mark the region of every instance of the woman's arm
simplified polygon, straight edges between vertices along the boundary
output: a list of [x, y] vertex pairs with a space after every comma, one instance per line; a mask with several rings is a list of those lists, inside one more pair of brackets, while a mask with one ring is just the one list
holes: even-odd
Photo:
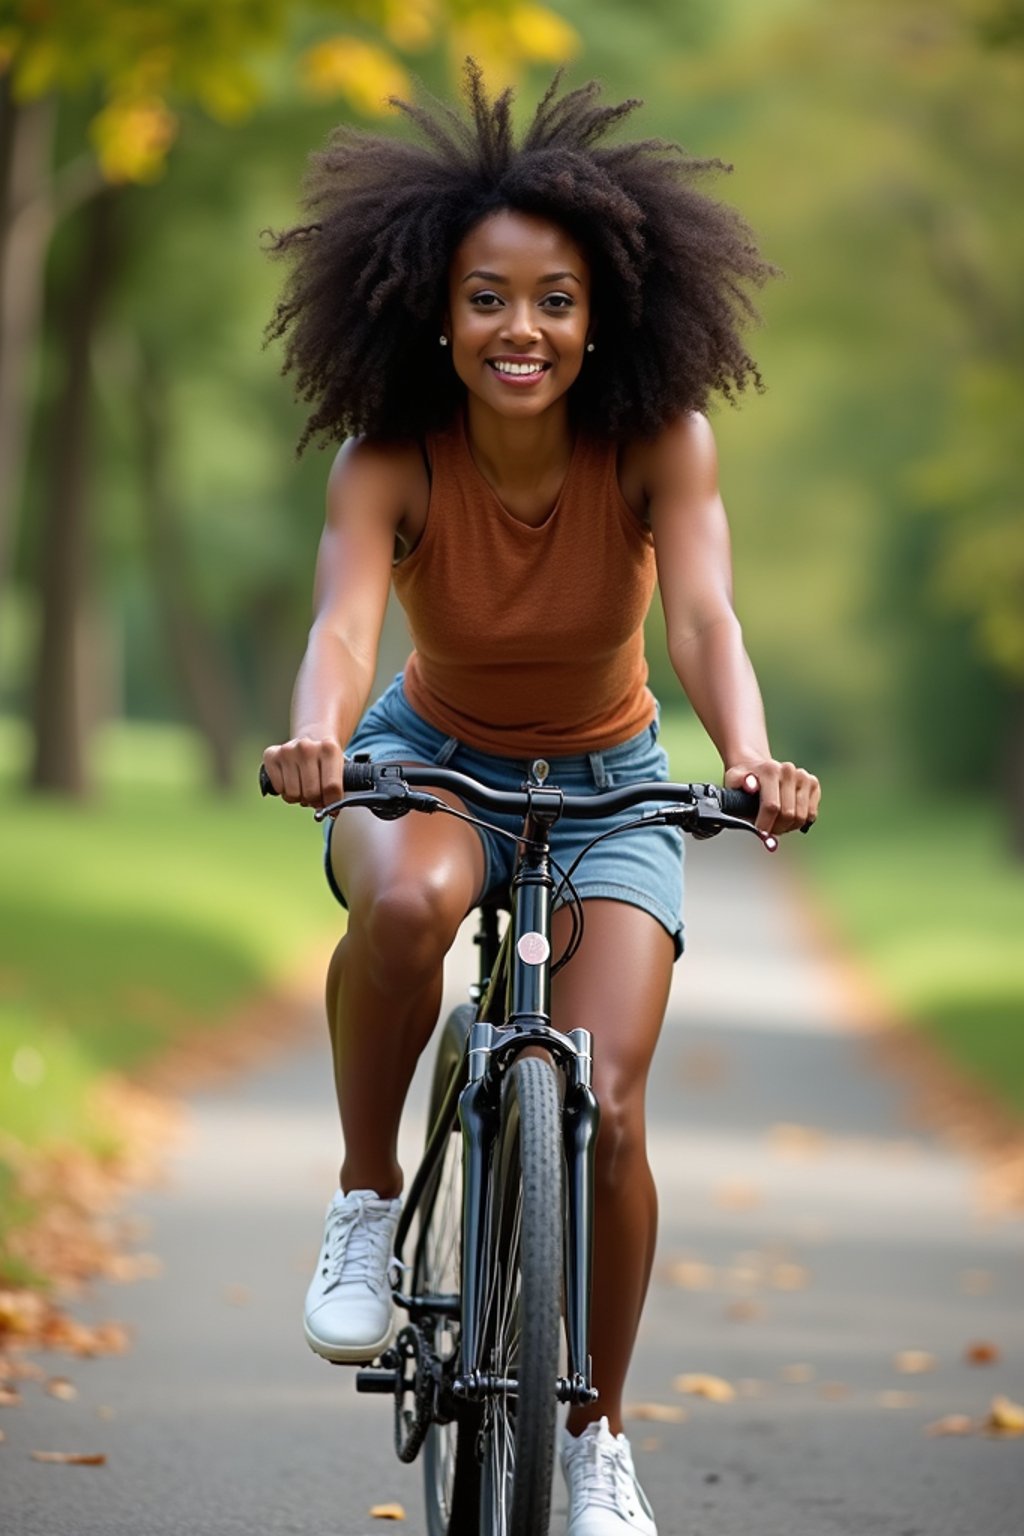
[[726, 785], [759, 789], [762, 801], [757, 826], [777, 834], [797, 828], [816, 817], [820, 792], [817, 778], [789, 762], [780, 762], [772, 756], [759, 686], [743, 642], [741, 627], [733, 607], [731, 555], [728, 525], [718, 486], [717, 457], [711, 426], [703, 416], [693, 413], [677, 420], [643, 451], [641, 467], [655, 545], [670, 659], [682, 686], [723, 760]]
[[325, 525], [319, 546], [314, 585], [314, 618], [293, 694], [290, 741], [267, 748], [263, 760], [274, 786], [286, 801], [319, 807], [342, 797], [343, 745], [351, 736], [369, 698], [387, 601], [396, 534], [414, 488], [418, 457], [399, 448], [352, 440], [339, 451], [328, 481]]

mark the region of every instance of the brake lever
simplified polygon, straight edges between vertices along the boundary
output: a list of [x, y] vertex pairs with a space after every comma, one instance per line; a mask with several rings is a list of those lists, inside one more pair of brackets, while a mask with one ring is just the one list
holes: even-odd
[[775, 852], [779, 846], [777, 837], [758, 828], [751, 821], [724, 813], [713, 796], [695, 798], [693, 803], [645, 812], [642, 817], [644, 821], [679, 827], [698, 840], [705, 840], [715, 836], [728, 828], [750, 832], [756, 836], [768, 852]]
[[431, 814], [445, 807], [445, 803], [435, 796], [421, 791], [414, 791], [403, 779], [390, 779], [382, 776], [376, 789], [370, 791], [350, 793], [343, 799], [314, 812], [314, 820], [321, 822], [328, 817], [334, 817], [346, 807], [362, 805], [368, 808], [373, 815], [382, 820], [396, 820], [414, 810]]

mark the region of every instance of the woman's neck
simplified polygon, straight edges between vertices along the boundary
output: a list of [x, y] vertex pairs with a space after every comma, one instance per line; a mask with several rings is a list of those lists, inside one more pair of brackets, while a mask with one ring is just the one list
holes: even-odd
[[572, 455], [573, 439], [566, 403], [561, 401], [538, 416], [517, 419], [500, 415], [470, 395], [466, 407], [466, 427], [468, 441], [475, 463], [491, 485], [515, 488], [534, 486], [552, 474], [564, 471]]

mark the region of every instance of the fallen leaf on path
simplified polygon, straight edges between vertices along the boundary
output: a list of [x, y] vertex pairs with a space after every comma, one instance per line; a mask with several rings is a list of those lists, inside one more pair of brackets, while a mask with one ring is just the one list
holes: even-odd
[[877, 1394], [877, 1401], [880, 1406], [886, 1409], [900, 1409], [912, 1406], [916, 1403], [918, 1399], [916, 1394], [907, 1391], [897, 1390], [883, 1390]]
[[969, 1269], [962, 1273], [960, 1279], [960, 1288], [965, 1294], [974, 1295], [989, 1294], [993, 1288], [994, 1276], [990, 1271], [979, 1269]]
[[101, 1405], [96, 1408], [96, 1414], [99, 1419], [107, 1421], [113, 1420], [116, 1416], [116, 1410], [109, 1406], [105, 1405]]
[[163, 1264], [158, 1255], [150, 1252], [130, 1253], [116, 1253], [111, 1255], [104, 1266], [104, 1277], [119, 1283], [131, 1283], [144, 1279], [157, 1278], [163, 1273]]
[[986, 1428], [997, 1433], [1012, 1435], [1024, 1434], [1024, 1407], [1003, 1395], [997, 1395], [992, 1399], [988, 1417], [984, 1424]]
[[729, 1304], [725, 1313], [727, 1320], [740, 1322], [756, 1320], [764, 1315], [765, 1308], [758, 1302], [750, 1298], [741, 1298]]
[[702, 1291], [714, 1289], [716, 1272], [711, 1265], [697, 1260], [683, 1259], [672, 1263], [669, 1272], [669, 1277], [672, 1284], [680, 1288], [691, 1291]]
[[767, 1389], [767, 1383], [761, 1380], [753, 1378], [742, 1378], [737, 1383], [737, 1391], [739, 1396], [746, 1398], [752, 1398], [764, 1396]]
[[946, 1436], [962, 1436], [971, 1434], [976, 1427], [975, 1422], [969, 1416], [962, 1414], [949, 1414], [927, 1425], [925, 1429], [926, 1434], [933, 1437]]
[[936, 1357], [931, 1353], [923, 1350], [911, 1349], [900, 1351], [894, 1356], [893, 1363], [897, 1373], [910, 1375], [926, 1373], [934, 1369], [937, 1363]]
[[665, 1422], [684, 1422], [687, 1417], [686, 1410], [678, 1405], [665, 1404], [654, 1402], [638, 1402], [625, 1405], [622, 1411], [624, 1418], [640, 1421]]
[[793, 1123], [778, 1123], [771, 1127], [768, 1134], [772, 1147], [782, 1155], [798, 1158], [808, 1158], [820, 1155], [827, 1139], [825, 1133], [819, 1128]]
[[15, 1406], [21, 1403], [21, 1395], [16, 1389], [7, 1387], [0, 1387], [0, 1406]]
[[389, 1520], [404, 1521], [407, 1517], [403, 1506], [398, 1503], [374, 1505], [369, 1512], [371, 1518]]
[[848, 1397], [851, 1393], [850, 1387], [843, 1383], [835, 1381], [821, 1383], [818, 1395], [827, 1400], [834, 1401]]
[[987, 1341], [977, 1341], [968, 1345], [965, 1350], [965, 1359], [968, 1364], [975, 1365], [987, 1365], [995, 1363], [1000, 1359], [1000, 1349], [994, 1344]]
[[68, 1465], [84, 1465], [93, 1466], [104, 1465], [107, 1459], [104, 1453], [89, 1453], [46, 1451], [31, 1451], [31, 1458], [39, 1462]]
[[698, 1373], [685, 1373], [674, 1378], [673, 1385], [674, 1389], [684, 1394], [700, 1396], [710, 1401], [721, 1403], [731, 1401], [736, 1395], [735, 1388], [727, 1381], [717, 1376]]
[[663, 1442], [659, 1437], [653, 1436], [647, 1436], [639, 1442], [641, 1450], [648, 1454], [657, 1452], [662, 1449]]
[[743, 1181], [729, 1181], [717, 1186], [712, 1193], [713, 1203], [724, 1209], [745, 1211], [757, 1208], [762, 1203], [763, 1197], [762, 1191], [756, 1186]]
[[46, 1315], [48, 1309], [45, 1300], [37, 1293], [26, 1291], [0, 1291], [0, 1337], [6, 1333], [16, 1336], [30, 1336], [36, 1333], [41, 1319]]
[[799, 1384], [813, 1380], [817, 1372], [813, 1365], [806, 1363], [794, 1363], [781, 1368], [780, 1373], [781, 1379], [789, 1383]]
[[224, 1299], [232, 1306], [240, 1307], [248, 1305], [251, 1300], [251, 1292], [246, 1286], [239, 1284], [229, 1284], [224, 1291]]
[[770, 1279], [772, 1286], [776, 1289], [784, 1291], [796, 1291], [806, 1287], [809, 1279], [809, 1273], [804, 1266], [794, 1263], [784, 1263], [774, 1266], [771, 1272]]
[[726, 1289], [734, 1291], [748, 1291], [759, 1288], [762, 1278], [762, 1271], [758, 1266], [750, 1264], [734, 1264], [724, 1271], [723, 1279]]
[[54, 1377], [47, 1382], [45, 1388], [47, 1394], [61, 1401], [74, 1401], [78, 1395], [78, 1389], [69, 1379], [61, 1377]]

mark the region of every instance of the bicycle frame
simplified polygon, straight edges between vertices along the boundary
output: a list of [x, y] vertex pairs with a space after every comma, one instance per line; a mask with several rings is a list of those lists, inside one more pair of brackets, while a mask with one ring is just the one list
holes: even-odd
[[493, 1382], [483, 1368], [483, 1263], [489, 1218], [487, 1206], [488, 1172], [499, 1121], [502, 1078], [513, 1060], [527, 1049], [543, 1048], [564, 1078], [563, 1129], [566, 1181], [565, 1226], [565, 1322], [568, 1374], [552, 1385], [560, 1401], [584, 1403], [598, 1396], [591, 1383], [588, 1349], [594, 1185], [594, 1153], [600, 1110], [591, 1083], [591, 1032], [580, 1027], [563, 1036], [550, 1023], [551, 919], [554, 884], [547, 841], [561, 805], [561, 792], [533, 786], [511, 886], [511, 917], [499, 946], [494, 912], [481, 912], [481, 976], [477, 1017], [435, 1123], [399, 1223], [394, 1251], [400, 1264], [414, 1214], [430, 1190], [457, 1116], [463, 1141], [463, 1233], [461, 1307], [454, 1297], [394, 1295], [413, 1321], [424, 1315], [460, 1315], [460, 1370], [450, 1387], [457, 1398], [477, 1402], [496, 1389], [509, 1391], [511, 1384]]

